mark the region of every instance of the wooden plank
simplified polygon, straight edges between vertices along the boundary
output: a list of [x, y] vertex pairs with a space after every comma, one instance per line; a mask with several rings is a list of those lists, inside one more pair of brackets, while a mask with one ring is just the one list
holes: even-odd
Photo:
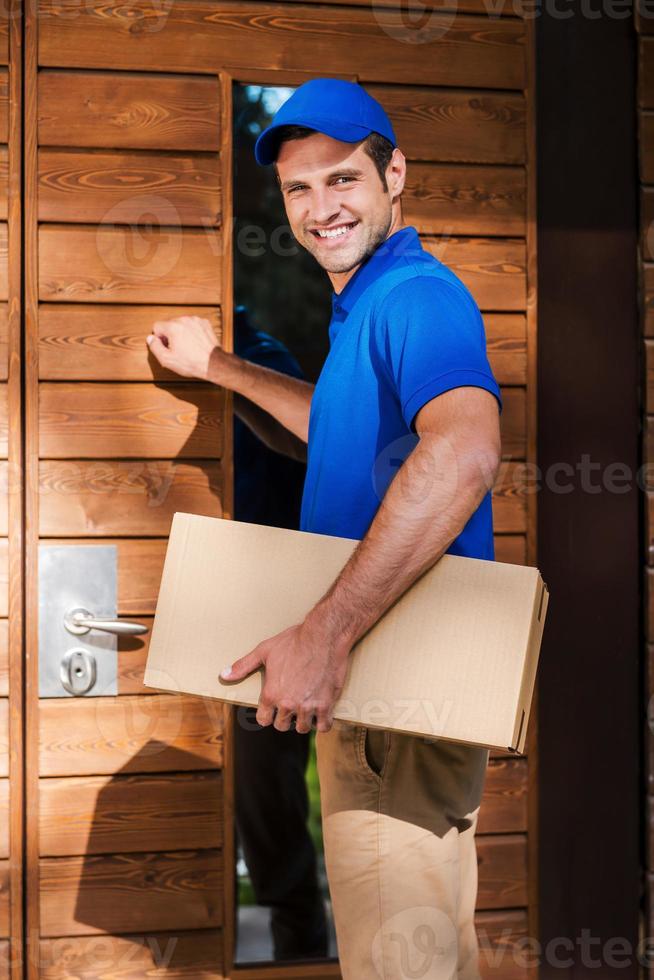
[[642, 37], [639, 40], [639, 46], [638, 69], [639, 74], [638, 83], [638, 100], [640, 108], [645, 108], [654, 109], [654, 38]]
[[10, 872], [8, 860], [0, 860], [0, 937], [9, 937], [10, 908]]
[[7, 381], [8, 373], [8, 312], [7, 303], [0, 303], [0, 381]]
[[503, 410], [500, 416], [500, 421], [503, 457], [507, 459], [525, 459], [526, 453], [526, 428], [527, 424], [526, 411], [526, 395], [524, 387], [502, 389]]
[[502, 561], [514, 564], [527, 564], [527, 556], [526, 539], [524, 534], [495, 534], [494, 539], [495, 557], [497, 561]]
[[521, 235], [525, 234], [526, 185], [524, 169], [519, 167], [496, 167], [413, 163], [407, 169], [407, 177], [402, 198], [404, 220], [424, 234], [437, 235]]
[[152, 228], [133, 227], [44, 225], [39, 228], [39, 299], [60, 302], [219, 304], [221, 300], [221, 267], [219, 235], [212, 229], [184, 229], [160, 225], [155, 212]]
[[221, 222], [220, 162], [217, 154], [154, 153], [150, 151], [125, 151], [103, 152], [96, 150], [41, 149], [38, 154], [39, 220], [55, 222], [94, 222], [151, 225], [184, 226], [217, 227]]
[[151, 696], [99, 697], [84, 699], [43, 699], [40, 704], [40, 775], [47, 776], [118, 774], [211, 769], [222, 765], [222, 704], [214, 700], [156, 694]]
[[504, 311], [523, 311], [526, 306], [526, 254], [524, 240], [504, 238], [497, 239], [453, 237], [449, 231], [437, 238], [426, 235], [421, 236], [423, 247], [458, 275], [470, 290], [481, 310]]
[[479, 966], [482, 980], [495, 980], [498, 976], [505, 980], [530, 980], [533, 976], [533, 971], [528, 967], [538, 959], [534, 956], [533, 949], [526, 941], [529, 933], [526, 913], [521, 910], [507, 910], [496, 912], [478, 912], [474, 918], [479, 942]]
[[10, 825], [10, 782], [8, 778], [0, 779], [0, 858], [8, 858], [10, 854], [9, 827]]
[[0, 145], [0, 218], [7, 220], [8, 214], [8, 200], [9, 194], [8, 171], [8, 148], [4, 145]]
[[[94, 538], [83, 541], [86, 547], [113, 545], [117, 552], [117, 614], [127, 617], [152, 616], [155, 610], [167, 544], [167, 539]], [[48, 544], [79, 545], [81, 540], [60, 537], [48, 540]]]
[[527, 370], [526, 318], [524, 316], [507, 314], [485, 314], [484, 319], [488, 357], [495, 377], [501, 385], [527, 385]]
[[0, 300], [8, 300], [8, 234], [6, 222], [0, 222]]
[[178, 511], [222, 517], [222, 469], [220, 463], [201, 461], [192, 464], [161, 460], [127, 462], [122, 460], [86, 461], [66, 461], [46, 460], [39, 464], [39, 477], [41, 492], [39, 515], [39, 531], [42, 536], [68, 535], [72, 536], [109, 535], [159, 536], [168, 534], [174, 513]]
[[[172, 380], [179, 381], [180, 376], [161, 367], [146, 345], [145, 339], [155, 321], [164, 321], [179, 315], [179, 308], [169, 306], [63, 304], [42, 304], [39, 311], [39, 376], [45, 380], [133, 381]], [[184, 307], [184, 315], [202, 317], [210, 320], [220, 343], [220, 310], [216, 307]]]
[[495, 532], [500, 534], [515, 533], [524, 533], [526, 529], [526, 504], [528, 493], [535, 492], [533, 482], [530, 478], [530, 470], [526, 469], [524, 464], [519, 462], [503, 462], [501, 466], [493, 491], [493, 520]]
[[645, 579], [644, 586], [646, 605], [646, 640], [650, 643], [654, 643], [654, 568], [648, 566], [645, 570]]
[[77, 0], [42, 0], [40, 5], [39, 62], [42, 66], [197, 72], [215, 72], [245, 65], [273, 69], [315, 72], [317, 65], [328, 64], [330, 74], [355, 75], [363, 82], [397, 83], [508, 89], [522, 89], [525, 81], [525, 25], [520, 20], [434, 14], [422, 29], [397, 10], [242, 2], [217, 5], [209, 0], [191, 0], [163, 8], [152, 0], [135, 0], [127, 17], [118, 0], [89, 0], [81, 8]]
[[[522, 5], [518, 3], [507, 3], [494, 1], [491, 5], [485, 0], [433, 0], [407, 0], [402, 9], [408, 13], [412, 11], [422, 13], [426, 11], [442, 11], [450, 13], [455, 10], [461, 13], [477, 13], [504, 17], [521, 16]], [[330, 0], [330, 3], [344, 4], [358, 6], [366, 6], [370, 0]], [[378, 0], [378, 5], [384, 7], [397, 7], [397, 0]], [[297, 0], [297, 2], [323, 3], [323, 0]]]
[[634, 6], [634, 22], [638, 33], [643, 34], [654, 33], [654, 12], [650, 4], [647, 3], [646, 0], [639, 0]]
[[646, 502], [647, 500], [645, 527], [646, 559], [649, 565], [654, 565], [654, 489], [648, 489], [646, 493]]
[[40, 944], [41, 980], [69, 980], [73, 977], [83, 980], [172, 980], [224, 980], [222, 931], [216, 930], [197, 930], [184, 933], [176, 929], [173, 933], [126, 936], [89, 936], [42, 940]]
[[217, 152], [220, 148], [221, 127], [218, 77], [203, 77], [117, 73], [44, 70], [38, 74], [38, 140], [40, 146], [66, 146], [82, 148], [134, 149]]
[[7, 777], [9, 774], [9, 702], [8, 698], [0, 698], [0, 777]]
[[[5, 16], [0, 19], [0, 64], [9, 65], [9, 28], [10, 16]], [[17, 12], [15, 7], [6, 6], [5, 11], [11, 10], [12, 15], [16, 17]]]
[[527, 821], [528, 764], [525, 758], [490, 760], [487, 772], [483, 798], [478, 821], [478, 833], [511, 833], [527, 831]]
[[646, 337], [654, 337], [654, 264], [648, 263], [641, 263], [640, 268], [642, 319], [643, 332]]
[[385, 108], [391, 120], [398, 144], [408, 159], [420, 161], [519, 164], [525, 161], [525, 98], [520, 92], [503, 93], [469, 90], [369, 85], [367, 89]]
[[151, 688], [145, 688], [143, 684], [144, 675], [153, 621], [153, 617], [139, 615], [139, 622], [148, 627], [148, 632], [138, 636], [123, 636], [117, 638], [118, 652], [118, 695], [145, 693], [149, 694], [153, 693]]
[[9, 624], [7, 619], [0, 619], [0, 697], [6, 697], [9, 693]]
[[222, 920], [222, 854], [216, 850], [170, 852], [58, 858], [43, 858], [40, 862], [40, 895], [41, 935], [47, 937], [136, 931], [147, 934], [154, 931], [212, 928], [219, 926]]
[[153, 850], [217, 848], [222, 846], [222, 774], [217, 772], [129, 776], [52, 778], [40, 780], [39, 827], [40, 853], [44, 856], [78, 855]]
[[654, 188], [641, 186], [640, 197], [640, 250], [642, 258], [646, 260], [650, 260], [654, 258]]
[[640, 178], [641, 182], [649, 184], [654, 183], [654, 112], [648, 111], [641, 111], [638, 113], [639, 123], [639, 162]]
[[9, 77], [8, 68], [0, 68], [0, 143], [5, 144], [9, 142]]
[[8, 555], [8, 542], [7, 538], [0, 538], [0, 617], [6, 618], [9, 614], [8, 594], [9, 578]]
[[[8, 454], [8, 445], [9, 423], [8, 387], [6, 383], [0, 383], [0, 458], [6, 461]], [[7, 486], [6, 479], [6, 472], [4, 472], [1, 485], [4, 490]], [[0, 532], [4, 534], [7, 532]]]
[[39, 414], [39, 452], [42, 457], [62, 459], [80, 457], [94, 458], [119, 457], [140, 458], [216, 458], [221, 455], [223, 444], [224, 392], [216, 386], [191, 381], [163, 387], [150, 384], [58, 383], [44, 383], [40, 385]]
[[0, 460], [0, 534], [5, 538], [8, 534], [8, 519], [9, 493], [20, 493], [20, 474], [16, 472], [15, 468], [9, 466], [7, 460]]
[[479, 882], [476, 908], [480, 910], [521, 907], [527, 904], [526, 884], [527, 880], [527, 847], [526, 836], [521, 834], [481, 836], [476, 837], [477, 848]]

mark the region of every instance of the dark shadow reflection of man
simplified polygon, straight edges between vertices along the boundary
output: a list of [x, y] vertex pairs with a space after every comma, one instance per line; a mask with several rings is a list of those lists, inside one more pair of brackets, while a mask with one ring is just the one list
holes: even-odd
[[[238, 707], [234, 719], [235, 807], [237, 832], [258, 905], [270, 907], [274, 958], [281, 960], [320, 958], [328, 956], [328, 936], [325, 910], [318, 879], [316, 853], [307, 825], [309, 806], [305, 777], [312, 735], [297, 733], [293, 728], [282, 733], [272, 726], [260, 727], [256, 721], [256, 708]], [[292, 529], [298, 528], [305, 469], [306, 446], [261, 409], [241, 396], [234, 395], [234, 519]], [[298, 378], [304, 377], [299, 364], [282, 343], [252, 325], [244, 306], [238, 306], [234, 316], [234, 352], [242, 358]]]

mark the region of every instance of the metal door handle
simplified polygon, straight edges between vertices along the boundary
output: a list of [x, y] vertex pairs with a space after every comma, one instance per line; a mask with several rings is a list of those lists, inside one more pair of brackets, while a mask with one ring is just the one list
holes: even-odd
[[76, 635], [85, 634], [94, 629], [120, 636], [132, 636], [147, 633], [149, 628], [143, 624], [108, 618], [97, 618], [85, 608], [75, 608], [66, 613], [64, 617], [64, 625], [69, 632]]

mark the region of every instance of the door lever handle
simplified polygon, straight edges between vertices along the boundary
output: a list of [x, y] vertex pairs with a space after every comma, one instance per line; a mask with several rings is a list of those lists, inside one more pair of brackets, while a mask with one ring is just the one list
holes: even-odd
[[94, 629], [120, 636], [132, 636], [147, 633], [149, 628], [143, 624], [109, 618], [95, 617], [85, 608], [75, 608], [68, 611], [64, 617], [64, 625], [69, 632], [75, 635], [83, 635]]

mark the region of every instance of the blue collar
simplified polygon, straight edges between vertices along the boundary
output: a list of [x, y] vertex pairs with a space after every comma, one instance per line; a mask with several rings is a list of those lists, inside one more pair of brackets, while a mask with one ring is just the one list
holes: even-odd
[[378, 247], [359, 267], [340, 293], [332, 292], [332, 322], [343, 322], [358, 299], [370, 284], [399, 262], [425, 254], [417, 230], [412, 226], [407, 226], [395, 232], [381, 243]]

